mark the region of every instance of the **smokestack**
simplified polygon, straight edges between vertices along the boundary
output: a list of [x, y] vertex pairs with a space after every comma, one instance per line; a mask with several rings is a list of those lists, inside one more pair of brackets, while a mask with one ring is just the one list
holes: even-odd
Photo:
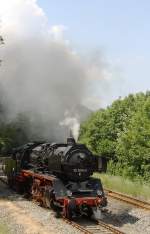
[[67, 139], [67, 144], [70, 145], [75, 145], [76, 143], [76, 142], [73, 136], [71, 128], [70, 127], [69, 136]]
[[73, 145], [77, 144], [76, 143], [75, 139], [72, 137], [68, 137], [67, 140], [67, 144], [72, 146]]

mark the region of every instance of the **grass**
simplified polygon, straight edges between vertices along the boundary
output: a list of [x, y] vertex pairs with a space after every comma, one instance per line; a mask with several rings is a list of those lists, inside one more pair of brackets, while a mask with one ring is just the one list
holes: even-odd
[[9, 233], [8, 229], [6, 225], [2, 223], [0, 223], [0, 234], [8, 234]]
[[126, 179], [120, 176], [115, 176], [106, 174], [102, 174], [96, 173], [95, 172], [94, 177], [99, 178], [100, 178], [103, 184], [104, 188], [105, 188], [119, 192], [136, 197], [140, 199], [146, 200], [150, 202], [150, 185], [146, 185], [141, 183], [142, 182], [134, 182], [128, 179]]

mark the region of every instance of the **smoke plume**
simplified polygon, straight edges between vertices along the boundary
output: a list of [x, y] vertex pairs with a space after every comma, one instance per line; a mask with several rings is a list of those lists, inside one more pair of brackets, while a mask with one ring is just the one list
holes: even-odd
[[[63, 39], [61, 31], [65, 29], [61, 26], [52, 26], [50, 29], [46, 24], [46, 18], [42, 10], [37, 5], [35, 1], [20, 1], [14, 0], [11, 2], [3, 4], [3, 13], [1, 8], [2, 26], [2, 32], [5, 42], [5, 46], [1, 50], [1, 54], [3, 62], [0, 72], [0, 84], [5, 92], [5, 98], [4, 102], [8, 112], [8, 117], [10, 120], [16, 118], [18, 113], [23, 113], [27, 116], [29, 116], [32, 124], [31, 131], [33, 134], [38, 133], [44, 138], [58, 140], [62, 139], [66, 133], [64, 125], [68, 126], [65, 119], [63, 125], [58, 124], [65, 118], [65, 112], [74, 108], [82, 103], [82, 99], [84, 95], [85, 72], [82, 64], [78, 56], [74, 54]], [[74, 118], [68, 115], [67, 118]]]
[[[78, 106], [85, 102], [87, 92], [89, 92], [88, 85], [91, 81], [90, 76], [93, 76], [93, 70], [95, 71], [92, 64], [91, 71], [88, 63], [88, 67], [83, 63], [78, 55], [76, 55], [70, 47], [68, 41], [64, 39], [64, 32], [68, 27], [61, 25], [53, 25], [49, 26], [47, 19], [42, 9], [37, 5], [36, 0], [0, 0], [0, 17], [1, 21], [0, 34], [4, 37], [5, 45], [0, 49], [1, 55], [0, 57], [3, 61], [0, 70], [0, 87], [3, 91], [3, 103], [7, 109], [7, 120], [10, 121], [16, 118], [19, 112], [30, 118], [31, 125], [29, 130], [32, 136], [40, 135], [43, 139], [63, 140], [68, 132], [68, 128], [71, 128], [77, 140], [80, 123], [80, 119], [75, 111]], [[101, 77], [103, 75], [96, 70], [96, 75]]]
[[70, 115], [69, 111], [66, 111], [65, 114], [65, 119], [59, 123], [61, 127], [62, 126], [68, 126], [68, 127], [73, 135], [76, 141], [78, 140], [79, 134], [80, 125], [79, 116], [75, 115], [73, 116], [75, 117], [70, 117]]

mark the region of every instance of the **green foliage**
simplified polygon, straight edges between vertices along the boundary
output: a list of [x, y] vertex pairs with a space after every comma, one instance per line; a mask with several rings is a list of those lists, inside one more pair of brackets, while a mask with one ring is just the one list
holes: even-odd
[[80, 136], [80, 142], [85, 143], [95, 154], [102, 155], [110, 159], [108, 169], [111, 174], [118, 175], [122, 175], [126, 177], [143, 179], [148, 181], [150, 178], [150, 92], [145, 93], [139, 93], [135, 95], [130, 95], [122, 100], [121, 99], [117, 100], [109, 107], [104, 110], [100, 110], [94, 113], [90, 116], [88, 120], [81, 125]]
[[[11, 121], [6, 120], [8, 121], [1, 120], [0, 123], [0, 154], [7, 154], [12, 148], [17, 146], [23, 144], [28, 141], [28, 138], [26, 132], [26, 128], [28, 124], [28, 121], [26, 117], [22, 115], [18, 115], [18, 116], [15, 120]], [[1, 116], [3, 114], [1, 113], [0, 113]]]
[[117, 154], [119, 161], [123, 162], [123, 164], [126, 164], [126, 167], [129, 167], [131, 176], [133, 171], [135, 175], [139, 177], [144, 177], [145, 181], [146, 180], [150, 179], [150, 97], [149, 97], [145, 100], [146, 101], [141, 103], [141, 104], [130, 120], [128, 127], [125, 130], [117, 140], [116, 154]]

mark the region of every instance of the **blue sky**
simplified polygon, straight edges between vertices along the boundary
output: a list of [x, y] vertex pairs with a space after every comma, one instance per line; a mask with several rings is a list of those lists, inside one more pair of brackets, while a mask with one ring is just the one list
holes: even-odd
[[113, 65], [120, 75], [120, 79], [123, 81], [120, 89], [116, 89], [114, 97], [125, 95], [131, 92], [145, 91], [145, 90], [150, 89], [150, 0], [91, 0], [38, 0], [37, 2], [47, 15], [50, 25], [57, 25], [61, 24], [66, 26], [68, 28], [66, 32], [65, 36], [70, 42], [73, 48], [78, 51], [78, 53], [84, 54], [96, 50], [100, 50], [108, 60]]

